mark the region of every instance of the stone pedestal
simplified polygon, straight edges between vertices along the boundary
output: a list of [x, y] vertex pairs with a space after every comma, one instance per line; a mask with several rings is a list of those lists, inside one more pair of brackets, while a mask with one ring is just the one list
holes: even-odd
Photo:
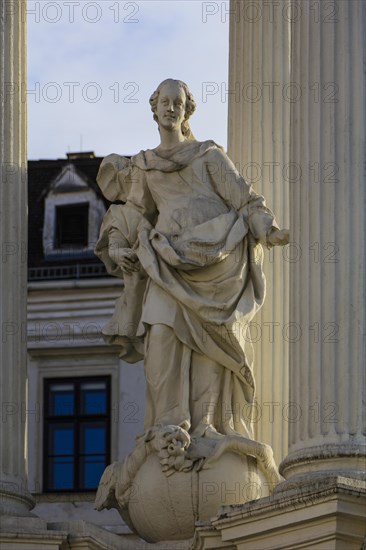
[[0, 377], [2, 420], [1, 426], [2, 438], [0, 456], [0, 513], [19, 515], [27, 514], [33, 506], [31, 495], [27, 492], [25, 453], [26, 383], [26, 315], [27, 293], [27, 178], [26, 173], [27, 159], [26, 107], [21, 97], [20, 89], [21, 83], [26, 82], [26, 28], [21, 14], [20, 1], [0, 3], [0, 77], [1, 81], [0, 146], [0, 212], [2, 259], [0, 263], [0, 318], [2, 334], [0, 370]]
[[[241, 174], [257, 191], [265, 196], [267, 205], [275, 212], [277, 221], [281, 227], [289, 227], [289, 152], [290, 102], [285, 96], [290, 80], [290, 21], [283, 16], [277, 4], [271, 7], [269, 2], [236, 0], [231, 2], [230, 31], [230, 50], [228, 96], [228, 152]], [[275, 458], [279, 462], [287, 453], [287, 428], [286, 415], [288, 400], [288, 382], [289, 264], [286, 248], [279, 247], [264, 253], [264, 268], [267, 284], [266, 299], [264, 305], [251, 324], [251, 338], [254, 349], [254, 360], [257, 391], [254, 415], [255, 438], [272, 446]]]
[[365, 532], [364, 523], [366, 495], [366, 485], [363, 481], [350, 484], [349, 479], [338, 476], [329, 476], [301, 486], [297, 484], [283, 493], [278, 493], [272, 498], [262, 499], [249, 505], [223, 509], [217, 518], [213, 519], [210, 526], [199, 526], [196, 532], [194, 550], [220, 549], [225, 550], [347, 550], [361, 550]]

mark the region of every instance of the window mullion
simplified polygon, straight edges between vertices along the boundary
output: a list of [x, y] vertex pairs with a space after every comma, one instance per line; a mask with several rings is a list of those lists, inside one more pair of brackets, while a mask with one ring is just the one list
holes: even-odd
[[80, 460], [80, 450], [79, 446], [80, 430], [80, 381], [75, 379], [75, 410], [76, 414], [75, 419], [75, 431], [74, 435], [75, 455], [74, 471], [75, 479], [75, 483], [74, 487], [77, 491], [81, 489], [80, 484], [79, 474], [80, 466], [79, 464]]

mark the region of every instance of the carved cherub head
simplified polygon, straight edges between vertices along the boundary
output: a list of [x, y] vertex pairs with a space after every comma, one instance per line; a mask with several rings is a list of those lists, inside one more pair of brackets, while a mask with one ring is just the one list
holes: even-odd
[[[172, 79], [167, 79], [160, 83], [156, 90], [151, 96], [149, 100], [154, 120], [160, 125], [164, 125], [168, 128], [174, 128], [174, 124], [180, 124], [182, 133], [188, 141], [195, 139], [189, 125], [188, 120], [195, 110], [196, 106], [193, 96], [188, 87], [183, 81]], [[175, 97], [175, 101], [171, 108], [171, 114], [164, 113], [164, 104], [161, 99], [166, 95], [165, 106], [168, 106], [169, 99], [173, 94]]]

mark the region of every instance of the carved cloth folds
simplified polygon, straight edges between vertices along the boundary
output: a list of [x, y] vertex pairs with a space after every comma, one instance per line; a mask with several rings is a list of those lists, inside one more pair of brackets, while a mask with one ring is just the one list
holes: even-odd
[[[240, 175], [222, 149], [212, 141], [200, 142], [185, 142], [169, 151], [146, 150], [129, 159], [111, 154], [102, 161], [97, 181], [103, 191], [114, 189], [115, 197], [125, 201], [125, 205], [112, 205], [105, 216], [96, 250], [111, 274], [124, 278], [125, 286], [112, 319], [103, 330], [105, 340], [120, 346], [121, 358], [134, 363], [144, 357], [147, 386], [145, 429], [159, 423], [180, 425], [195, 435], [203, 435], [208, 427], [223, 434], [236, 433], [252, 438], [251, 411], [255, 388], [252, 370], [252, 349], [247, 327], [265, 298], [265, 280], [262, 269], [262, 247], [271, 228], [277, 227], [272, 213], [265, 205], [263, 197], [255, 193]], [[107, 254], [112, 246], [130, 247], [136, 252], [142, 267], [139, 271], [126, 276]]]

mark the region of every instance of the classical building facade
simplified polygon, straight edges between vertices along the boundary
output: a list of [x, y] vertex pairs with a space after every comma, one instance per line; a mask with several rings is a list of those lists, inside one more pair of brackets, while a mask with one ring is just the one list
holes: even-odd
[[109, 204], [102, 196], [96, 183], [96, 176], [101, 160], [92, 153], [68, 153], [67, 159], [28, 161], [29, 224], [28, 241], [28, 397], [27, 411], [28, 433], [28, 486], [35, 498], [37, 504], [32, 512], [47, 520], [67, 521], [74, 517], [76, 508], [78, 518], [120, 534], [130, 534], [129, 530], [115, 511], [99, 513], [94, 510], [95, 492], [101, 475], [108, 464], [124, 458], [132, 449], [135, 437], [143, 428], [144, 375], [142, 363], [129, 365], [119, 359], [117, 348], [105, 345], [101, 335], [101, 328], [112, 315], [115, 301], [121, 292], [122, 281], [108, 275], [93, 251], [103, 217]]

